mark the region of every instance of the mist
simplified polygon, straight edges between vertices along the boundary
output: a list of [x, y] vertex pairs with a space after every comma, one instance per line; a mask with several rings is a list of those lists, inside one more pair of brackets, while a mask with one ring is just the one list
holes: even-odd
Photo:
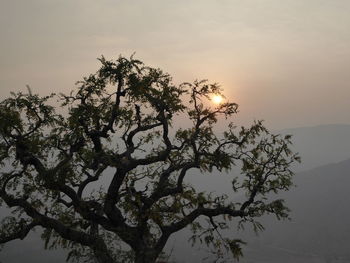
[[[350, 144], [348, 139], [350, 132], [350, 48], [350, 1], [346, 0], [251, 0], [243, 1], [235, 0], [167, 1], [157, 0], [141, 1], [101, 0], [52, 1], [38, 0], [0, 0], [0, 101], [10, 96], [10, 92], [27, 92], [26, 84], [30, 86], [33, 92], [42, 95], [53, 93], [67, 93], [76, 88], [76, 82], [97, 71], [100, 65], [97, 58], [116, 59], [121, 55], [128, 57], [133, 56], [148, 65], [162, 69], [171, 75], [175, 84], [205, 79], [212, 83], [219, 83], [226, 98], [239, 104], [239, 111], [233, 122], [247, 127], [255, 120], [264, 120], [265, 125], [276, 133], [293, 135], [293, 151], [300, 153], [302, 162], [292, 167], [296, 173], [294, 190], [282, 195], [292, 209], [290, 222], [280, 222], [274, 218], [262, 218], [267, 230], [257, 237], [251, 230], [240, 232], [232, 225], [232, 233], [247, 240], [243, 262], [316, 262], [339, 263], [350, 262], [348, 230], [350, 217], [345, 201], [349, 184]], [[44, 247], [37, 234], [33, 234], [27, 241], [8, 244], [0, 254], [0, 262], [37, 262], [40, 258], [52, 262], [63, 262], [66, 251], [44, 251]], [[201, 262], [207, 255], [200, 247], [192, 249], [186, 241], [190, 235], [185, 231], [170, 242], [167, 251], [171, 251], [171, 259], [177, 262]], [[230, 180], [219, 181], [203, 173], [199, 179], [193, 175], [190, 181], [206, 191], [213, 187], [217, 193], [231, 191]], [[176, 119], [178, 127], [191, 122], [184, 117]], [[0, 211], [0, 218], [8, 211], [2, 207]], [[221, 132], [224, 126], [220, 126], [216, 129]]]

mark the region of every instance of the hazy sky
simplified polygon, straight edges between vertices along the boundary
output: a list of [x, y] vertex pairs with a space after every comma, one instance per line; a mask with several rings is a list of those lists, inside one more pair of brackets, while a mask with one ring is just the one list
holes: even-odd
[[240, 119], [246, 121], [254, 119], [264, 119], [271, 128], [282, 128], [333, 123], [350, 123], [350, 0], [342, 0], [175, 0], [124, 0], [0, 0], [0, 98], [8, 97], [10, 91], [25, 90], [25, 84], [29, 84], [34, 91], [44, 94], [51, 92], [69, 92], [76, 81], [98, 69], [97, 57], [103, 54], [108, 58], [117, 58], [120, 53], [127, 56], [133, 53], [147, 64], [161, 68], [173, 75], [176, 83], [205, 78], [221, 84], [229, 98], [240, 104]]

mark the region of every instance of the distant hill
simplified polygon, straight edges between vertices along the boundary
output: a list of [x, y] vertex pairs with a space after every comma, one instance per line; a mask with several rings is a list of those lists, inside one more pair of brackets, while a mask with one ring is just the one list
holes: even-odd
[[266, 218], [263, 220], [266, 227], [266, 231], [256, 237], [248, 233], [244, 233], [250, 245], [246, 248], [246, 258], [241, 262], [245, 263], [252, 262], [258, 263], [269, 262], [273, 263], [281, 262], [302, 263], [306, 262], [333, 263], [341, 263], [350, 262], [350, 212], [349, 199], [350, 177], [350, 159], [339, 163], [327, 165], [298, 174], [295, 178], [296, 187], [283, 195], [291, 210], [292, 221], [278, 222], [273, 218]]
[[[350, 208], [349, 204], [350, 174], [350, 159], [338, 163], [326, 165], [307, 171], [298, 173], [295, 177], [295, 187], [280, 196], [286, 200], [288, 206], [291, 210], [291, 221], [279, 221], [274, 217], [265, 217], [260, 220], [267, 229], [256, 236], [249, 225], [242, 231], [236, 231], [234, 223], [229, 232], [232, 237], [241, 238], [249, 243], [244, 248], [244, 258], [239, 262], [247, 263], [350, 263]], [[178, 234], [174, 241], [174, 256], [180, 263], [200, 262], [206, 255], [205, 250], [190, 249], [186, 243], [189, 234], [183, 233]]]
[[323, 165], [348, 159], [350, 159], [350, 142], [349, 138], [350, 134], [350, 125], [344, 124], [334, 124], [330, 125], [325, 125], [310, 127], [305, 127], [282, 130], [276, 132], [283, 134], [293, 134], [293, 149], [298, 152], [299, 152], [302, 158], [302, 163], [296, 166], [296, 171], [301, 171], [311, 169]]

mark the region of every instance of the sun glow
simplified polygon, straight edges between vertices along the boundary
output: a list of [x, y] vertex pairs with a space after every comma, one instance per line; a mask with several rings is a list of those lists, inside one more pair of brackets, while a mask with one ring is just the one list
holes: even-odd
[[212, 100], [214, 104], [218, 104], [222, 103], [223, 99], [223, 97], [219, 95], [214, 95], [212, 98]]

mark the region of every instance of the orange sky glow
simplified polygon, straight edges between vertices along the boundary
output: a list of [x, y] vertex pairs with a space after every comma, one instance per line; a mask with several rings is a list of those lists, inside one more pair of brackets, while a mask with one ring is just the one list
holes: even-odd
[[34, 92], [45, 94], [52, 92], [68, 92], [74, 87], [74, 83], [98, 69], [99, 64], [96, 59], [102, 55], [109, 59], [122, 55], [129, 56], [135, 52], [135, 57], [154, 67], [158, 67], [171, 74], [175, 83], [190, 82], [196, 79], [207, 79], [213, 83], [219, 83], [227, 100], [240, 104], [239, 114], [236, 120], [246, 125], [257, 119], [265, 119], [268, 126], [275, 129], [333, 123], [349, 123], [350, 79], [348, 72], [350, 65], [350, 15], [350, 0], [284, 0], [254, 0], [250, 1], [228, 0], [194, 0], [166, 1], [158, 0], [140, 1], [80, 0], [74, 1], [16, 0], [0, 2], [0, 28], [1, 42], [0, 79], [1, 99], [7, 97], [11, 91], [26, 91], [25, 85], [29, 84]]

